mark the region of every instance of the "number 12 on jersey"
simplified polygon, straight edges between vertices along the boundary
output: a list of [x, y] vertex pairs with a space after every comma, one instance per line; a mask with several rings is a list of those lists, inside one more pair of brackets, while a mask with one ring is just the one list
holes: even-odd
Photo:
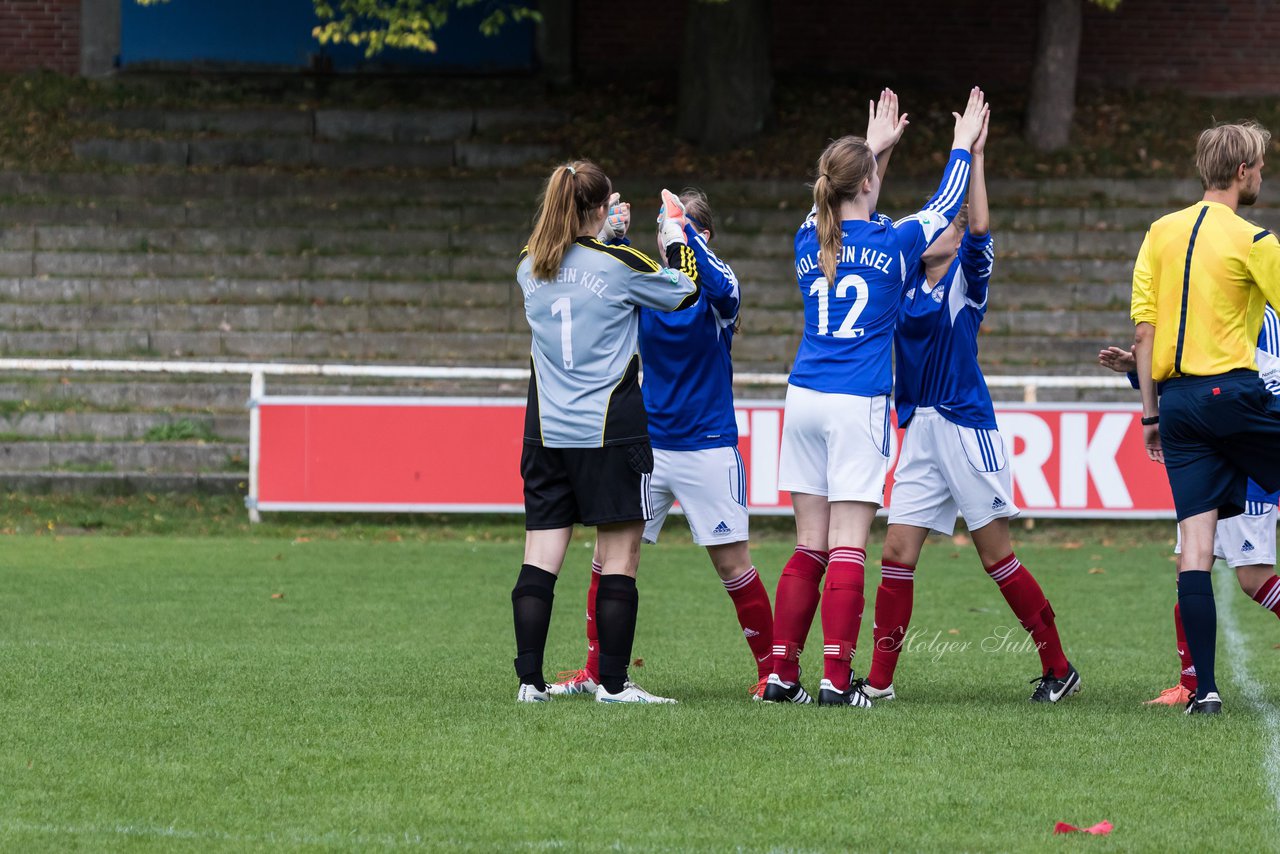
[[834, 333], [829, 333], [829, 283], [825, 277], [818, 277], [811, 286], [809, 294], [818, 298], [818, 335], [832, 334], [837, 338], [849, 338], [860, 337], [863, 333], [862, 328], [855, 328], [855, 324], [868, 303], [869, 297], [869, 287], [867, 282], [858, 274], [848, 274], [840, 279], [835, 290], [837, 299], [845, 299], [851, 288], [855, 290], [854, 302], [841, 323]]

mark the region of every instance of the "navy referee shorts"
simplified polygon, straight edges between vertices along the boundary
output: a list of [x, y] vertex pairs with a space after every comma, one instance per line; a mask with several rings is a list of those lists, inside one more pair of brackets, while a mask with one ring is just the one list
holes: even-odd
[[1170, 378], [1164, 382], [1160, 403], [1160, 434], [1167, 472], [1179, 521], [1217, 508], [1220, 519], [1243, 514], [1249, 477], [1269, 492], [1280, 488], [1280, 399], [1271, 393], [1253, 370], [1238, 370], [1215, 376]]

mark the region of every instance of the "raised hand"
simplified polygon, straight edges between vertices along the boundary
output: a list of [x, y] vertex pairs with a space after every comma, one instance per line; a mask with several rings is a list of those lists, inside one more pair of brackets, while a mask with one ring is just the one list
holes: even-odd
[[988, 103], [983, 119], [981, 130], [971, 149], [971, 153], [975, 158], [984, 155], [985, 145], [988, 137], [988, 133], [990, 114], [990, 106]]
[[869, 116], [866, 137], [867, 143], [874, 154], [879, 155], [897, 143], [909, 123], [906, 114], [900, 114], [898, 96], [891, 89], [885, 88], [880, 94], [878, 103], [874, 101], [869, 102]]
[[615, 192], [609, 198], [607, 216], [598, 238], [602, 242], [622, 239], [628, 231], [631, 219], [630, 204], [620, 201], [620, 194]]
[[659, 245], [664, 248], [674, 243], [686, 243], [687, 239], [684, 230], [684, 226], [687, 220], [684, 206], [678, 196], [663, 188], [661, 196], [662, 200], [662, 208], [658, 218], [659, 234]]
[[982, 132], [986, 122], [989, 111], [984, 94], [980, 88], [975, 86], [971, 89], [968, 100], [963, 114], [952, 112], [955, 122], [953, 147], [969, 151]]

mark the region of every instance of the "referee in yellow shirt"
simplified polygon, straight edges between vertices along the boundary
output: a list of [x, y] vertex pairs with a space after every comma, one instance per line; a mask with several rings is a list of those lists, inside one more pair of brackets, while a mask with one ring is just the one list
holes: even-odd
[[1221, 125], [1202, 132], [1197, 143], [1196, 162], [1205, 191], [1202, 201], [1155, 221], [1146, 234], [1134, 268], [1131, 316], [1136, 325], [1134, 350], [1143, 402], [1144, 441], [1151, 459], [1165, 464], [1181, 529], [1182, 549], [1178, 588], [1179, 606], [1197, 678], [1197, 692], [1186, 707], [1189, 714], [1218, 713], [1222, 707], [1214, 679], [1216, 613], [1210, 574], [1216, 521], [1243, 513], [1248, 476], [1268, 491], [1280, 490], [1280, 399], [1270, 393], [1258, 377], [1255, 350], [1266, 301], [1280, 309], [1280, 243], [1275, 235], [1239, 217], [1237, 207], [1252, 205], [1258, 196], [1270, 133], [1253, 122]]

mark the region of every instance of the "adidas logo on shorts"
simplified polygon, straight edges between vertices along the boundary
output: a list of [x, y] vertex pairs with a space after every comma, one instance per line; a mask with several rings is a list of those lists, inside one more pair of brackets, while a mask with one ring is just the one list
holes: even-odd
[[749, 628], [744, 628], [743, 633], [746, 638], [751, 638], [759, 636], [759, 632], [753, 629]]
[[1247, 552], [1251, 551], [1255, 549], [1255, 547], [1250, 541], [1246, 539], [1241, 547], [1241, 552]]
[[732, 529], [728, 526], [726, 522], [722, 520], [715, 528], [713, 531], [713, 535], [724, 535], [732, 533]]
[[992, 510], [998, 510], [1003, 508], [1006, 506], [1006, 502], [1002, 500], [999, 496], [996, 496], [991, 505]]

